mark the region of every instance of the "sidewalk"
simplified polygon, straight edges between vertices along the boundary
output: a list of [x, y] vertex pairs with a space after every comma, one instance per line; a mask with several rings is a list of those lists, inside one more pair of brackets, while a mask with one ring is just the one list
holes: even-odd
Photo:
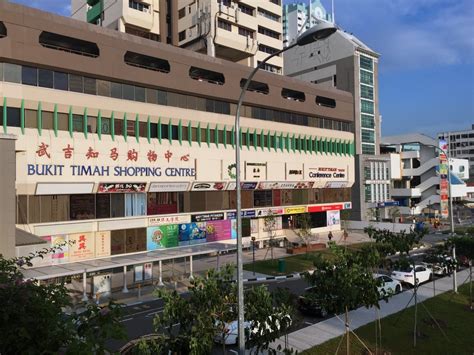
[[[344, 334], [345, 330], [343, 319], [344, 315], [339, 315], [340, 319], [334, 317], [308, 327], [299, 330], [289, 334], [287, 338], [287, 346], [299, 352], [309, 349]], [[403, 310], [410, 300], [413, 294], [413, 290], [408, 290], [390, 298], [388, 303], [381, 301], [378, 313], [380, 319]], [[377, 320], [377, 311], [374, 307], [369, 309], [362, 307], [349, 312], [350, 328], [354, 330], [362, 326]], [[434, 297], [433, 282], [429, 282], [422, 285], [418, 288], [418, 301], [422, 302], [430, 298]], [[441, 279], [436, 280], [436, 295], [444, 293], [453, 289], [453, 282], [452, 277], [446, 277]], [[458, 286], [465, 282], [469, 274], [469, 269], [457, 272]], [[272, 347], [275, 348], [280, 344], [284, 349], [285, 343], [285, 339], [281, 338], [274, 342]], [[414, 306], [414, 300], [411, 300], [410, 306]]]

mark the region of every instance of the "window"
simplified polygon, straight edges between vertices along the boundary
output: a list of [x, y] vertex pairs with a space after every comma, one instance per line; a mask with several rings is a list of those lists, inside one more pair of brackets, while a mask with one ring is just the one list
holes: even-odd
[[[259, 93], [268, 94], [269, 92], [269, 88], [268, 84], [260, 82], [255, 81], [251, 80], [249, 84], [247, 90], [248, 91], [254, 91]], [[246, 80], [247, 79], [241, 79], [240, 83], [240, 87], [243, 88], [245, 84]]]
[[315, 101], [318, 106], [322, 106], [331, 108], [335, 108], [336, 106], [336, 102], [334, 99], [321, 96], [316, 96], [316, 97]]
[[22, 84], [28, 85], [37, 86], [38, 82], [38, 70], [35, 68], [30, 67], [26, 66], [22, 66]]
[[375, 153], [375, 146], [372, 144], [367, 144], [363, 143], [362, 146], [362, 152], [363, 154], [367, 154], [374, 155]]
[[102, 117], [101, 122], [101, 134], [111, 135], [111, 119], [109, 118]]
[[146, 215], [146, 193], [125, 193], [125, 216], [139, 216]]
[[0, 38], [6, 37], [7, 35], [7, 30], [3, 22], [1, 20], [0, 23]]
[[70, 195], [70, 220], [74, 220], [95, 219], [95, 194], [78, 194], [76, 195]]
[[276, 39], [280, 39], [280, 33], [274, 31], [261, 26], [258, 26], [258, 31], [259, 33]]
[[373, 100], [374, 98], [373, 91], [373, 87], [368, 86], [364, 85], [362, 85], [360, 86], [361, 92], [361, 97], [367, 99]]
[[240, 11], [248, 15], [253, 16], [254, 10], [253, 8], [244, 4], [240, 3], [238, 3], [238, 7]]
[[125, 200], [124, 194], [120, 193], [115, 193], [111, 194], [111, 216], [112, 218], [119, 217], [124, 217], [125, 213], [125, 209], [124, 198]]
[[206, 81], [213, 84], [222, 85], [225, 83], [225, 78], [223, 74], [221, 73], [205, 69], [196, 67], [192, 66], [189, 71], [189, 75], [192, 79], [200, 81]]
[[21, 126], [20, 117], [20, 110], [19, 108], [7, 107], [7, 126], [15, 127], [19, 127]]
[[113, 82], [111, 82], [111, 97], [116, 98], [122, 99], [122, 84]]
[[134, 0], [129, 0], [129, 8], [130, 8], [143, 12], [149, 12], [149, 5], [144, 3], [139, 2]]
[[261, 44], [259, 44], [259, 51], [261, 51], [268, 54], [273, 54], [279, 51], [280, 50], [269, 46], [268, 46]]
[[360, 77], [361, 83], [371, 85], [373, 85], [373, 74], [362, 70], [360, 72]]
[[68, 74], [60, 72], [54, 72], [54, 88], [60, 90], [65, 90], [65, 91], [69, 90], [68, 78]]
[[125, 99], [130, 100], [134, 100], [135, 98], [134, 86], [132, 85], [123, 84], [122, 87], [122, 98]]
[[263, 207], [272, 206], [272, 190], [258, 190], [254, 191], [254, 207]]
[[[263, 67], [260, 69], [274, 73], [281, 73], [281, 67], [274, 65], [270, 65], [272, 64], [265, 63]], [[259, 66], [261, 62], [259, 60], [258, 62]]]
[[364, 188], [365, 202], [371, 202], [371, 185], [365, 185]]
[[83, 132], [84, 130], [84, 117], [81, 115], [73, 114], [73, 118], [72, 122], [73, 126], [72, 127], [72, 131], [77, 132]]
[[146, 69], [150, 70], [159, 71], [165, 73], [170, 73], [170, 65], [168, 61], [160, 58], [154, 57], [133, 52], [127, 51], [124, 56], [124, 60], [127, 65], [135, 66]]
[[101, 96], [110, 97], [111, 95], [111, 82], [102, 80], [97, 80], [97, 94]]
[[361, 55], [360, 58], [360, 67], [367, 70], [372, 71], [373, 71], [373, 61], [371, 58], [364, 56]]
[[361, 114], [361, 126], [365, 128], [369, 128], [373, 129], [374, 127], [374, 117], [369, 115], [363, 114]]
[[186, 7], [181, 8], [178, 12], [178, 18], [180, 19], [186, 16]]
[[98, 46], [95, 43], [79, 39], [58, 34], [44, 31], [39, 35], [39, 43], [44, 47], [76, 54], [81, 55], [92, 57], [98, 57], [100, 53]]
[[83, 80], [83, 92], [86, 94], [96, 95], [97, 93], [97, 88], [96, 79], [92, 78], [84, 77]]
[[278, 22], [280, 22], [280, 16], [277, 15], [271, 12], [261, 8], [258, 8], [258, 14], [268, 19]]
[[17, 83], [21, 83], [22, 69], [23, 68], [19, 65], [7, 63], [4, 63], [4, 80], [7, 82]]
[[110, 201], [110, 194], [97, 194], [96, 197], [96, 218], [100, 219], [101, 218], [110, 218], [110, 208], [111, 210]]
[[375, 132], [371, 130], [363, 129], [361, 130], [362, 142], [372, 143], [375, 143]]
[[226, 30], [230, 32], [232, 31], [232, 25], [228, 22], [221, 19], [218, 19], [218, 27], [222, 29]]
[[186, 39], [186, 30], [182, 30], [184, 31], [179, 32], [178, 37], [179, 41], [182, 41]]
[[303, 102], [305, 101], [305, 94], [302, 92], [289, 89], [285, 88], [283, 88], [281, 92], [282, 97], [287, 99], [296, 101]]
[[38, 85], [41, 87], [49, 88], [53, 88], [54, 86], [54, 72], [50, 70], [40, 69], [38, 71]]
[[238, 30], [239, 35], [240, 35], [254, 39], [254, 31], [243, 27], [241, 27], [239, 25]]
[[361, 112], [364, 113], [370, 114], [374, 114], [374, 103], [370, 101], [362, 100], [361, 101]]
[[69, 90], [75, 92], [83, 93], [84, 89], [83, 82], [83, 77], [81, 76], [69, 74]]

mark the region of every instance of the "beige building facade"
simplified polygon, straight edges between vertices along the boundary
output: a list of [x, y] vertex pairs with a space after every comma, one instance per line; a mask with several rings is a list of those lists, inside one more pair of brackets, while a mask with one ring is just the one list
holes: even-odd
[[[170, 44], [223, 59], [254, 67], [269, 55], [283, 48], [282, 31], [282, 8], [280, 0], [243, 0], [239, 1], [225, 0], [144, 0], [140, 1], [134, 0], [71, 0], [71, 14], [72, 18], [97, 24], [112, 29], [161, 42]], [[283, 74], [283, 56], [276, 56], [267, 63], [263, 69], [278, 74]]]
[[[15, 5], [1, 3], [0, 8], [0, 24], [6, 30], [0, 41], [0, 103], [2, 133], [15, 137], [14, 144], [16, 203], [1, 206], [1, 216], [7, 211], [16, 210], [16, 227], [40, 237], [45, 245], [16, 245], [16, 255], [23, 255], [40, 248], [68, 242], [69, 246], [35, 263], [35, 267], [75, 263], [85, 261], [209, 243], [230, 242], [235, 238], [235, 170], [234, 117], [241, 80], [250, 73], [251, 68], [159, 43], [153, 43], [136, 37]], [[276, 236], [283, 241], [287, 230], [298, 227], [298, 215], [309, 214], [313, 231], [323, 233], [340, 229], [340, 210], [351, 208], [350, 188], [354, 182], [353, 98], [350, 94], [334, 89], [323, 89], [308, 83], [260, 71], [247, 93], [243, 108], [241, 137], [243, 230], [244, 242], [248, 244], [252, 236], [263, 246], [270, 237], [264, 217], [274, 215]], [[323, 107], [316, 104], [319, 97], [335, 101], [334, 107]]]

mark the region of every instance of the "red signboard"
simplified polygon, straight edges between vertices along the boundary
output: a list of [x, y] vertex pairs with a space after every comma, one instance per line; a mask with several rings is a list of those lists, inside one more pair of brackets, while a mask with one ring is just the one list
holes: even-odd
[[344, 209], [344, 205], [342, 204], [337, 204], [335, 205], [327, 205], [309, 206], [308, 208], [308, 212], [320, 212], [336, 210], [340, 210]]

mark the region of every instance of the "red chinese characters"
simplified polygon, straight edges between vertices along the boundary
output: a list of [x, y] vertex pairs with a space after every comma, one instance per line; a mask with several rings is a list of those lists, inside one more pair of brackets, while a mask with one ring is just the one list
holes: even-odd
[[190, 155], [188, 154], [181, 156], [180, 161], [185, 161], [185, 162], [189, 161]]
[[149, 162], [156, 162], [157, 160], [157, 155], [155, 151], [151, 150], [149, 150], [148, 154], [147, 152], [147, 157]]
[[67, 147], [62, 149], [63, 150], [65, 159], [69, 159], [72, 158], [72, 153], [73, 155], [74, 148], [72, 147], [68, 144]]
[[134, 149], [132, 149], [127, 152], [127, 161], [137, 161], [138, 159], [138, 152]]
[[81, 250], [85, 250], [86, 248], [86, 236], [84, 235], [80, 235], [79, 238], [78, 249]]
[[39, 157], [46, 156], [49, 158], [50, 158], [50, 154], [48, 153], [47, 148], [50, 146], [42, 142], [40, 146], [39, 144], [38, 151], [37, 149], [36, 153]]
[[164, 155], [164, 156], [168, 163], [169, 163], [170, 160], [173, 155], [173, 153], [171, 151], [167, 150], [165, 154]]
[[115, 161], [118, 159], [118, 154], [119, 156], [117, 148], [112, 148], [110, 151], [110, 158]]
[[94, 151], [92, 147], [89, 147], [89, 148], [86, 154], [86, 158], [89, 159], [94, 158], [98, 158], [99, 154], [99, 152], [95, 151]]

